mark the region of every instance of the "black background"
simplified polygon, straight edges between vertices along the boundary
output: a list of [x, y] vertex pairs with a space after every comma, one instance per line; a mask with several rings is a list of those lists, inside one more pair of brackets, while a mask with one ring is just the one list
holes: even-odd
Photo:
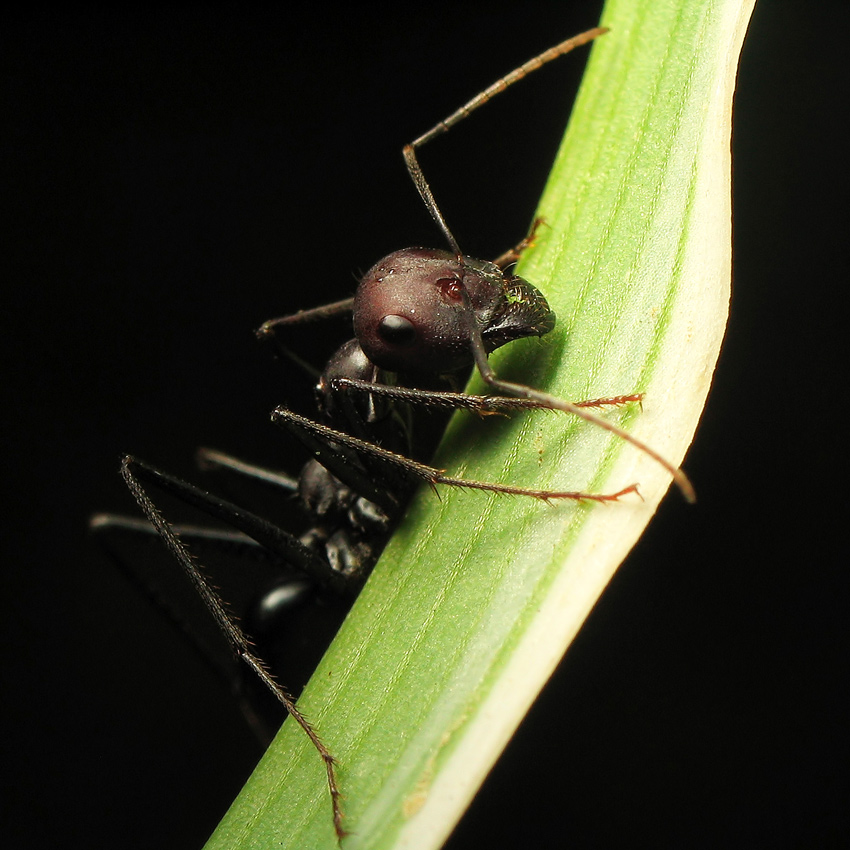
[[[351, 293], [356, 273], [392, 249], [437, 239], [403, 169], [400, 146], [504, 72], [553, 42], [596, 23], [600, 3], [459, 7], [434, 5], [298, 13], [198, 6], [193, 10], [35, 11], [3, 25], [4, 311], [3, 567], [3, 844], [8, 847], [200, 847], [259, 755], [226, 695], [88, 539], [85, 519], [94, 509], [133, 510], [116, 472], [119, 455], [130, 450], [180, 474], [192, 475], [192, 450], [203, 443], [283, 466], [291, 448], [267, 422], [268, 410], [294, 393], [250, 333], [264, 319]], [[846, 706], [838, 699], [846, 668], [846, 556], [839, 556], [839, 515], [847, 514], [843, 356], [846, 224], [847, 4], [798, 4], [779, 1], [757, 7], [741, 63], [734, 136], [735, 266], [731, 320], [709, 405], [686, 465], [700, 493], [695, 509], [671, 496], [603, 599], [448, 845], [456, 850], [497, 841], [510, 847], [554, 840], [574, 847], [631, 846], [638, 835], [658, 846], [836, 846], [849, 832], [842, 784], [847, 764]], [[541, 72], [427, 152], [427, 172], [458, 239], [473, 254], [493, 256], [524, 232], [562, 130], [567, 92], [584, 67], [583, 55]]]

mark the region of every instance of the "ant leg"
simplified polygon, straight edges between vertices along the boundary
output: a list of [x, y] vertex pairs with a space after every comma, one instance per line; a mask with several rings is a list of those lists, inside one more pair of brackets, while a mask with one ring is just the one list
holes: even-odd
[[373, 503], [390, 516], [398, 514], [399, 502], [394, 493], [401, 488], [390, 486], [385, 476], [380, 477], [363, 467], [362, 460], [363, 455], [385, 460], [384, 452], [391, 457], [403, 458], [404, 456], [383, 449], [377, 454], [363, 451], [361, 447], [374, 445], [366, 439], [352, 436], [299, 415], [283, 407], [278, 407], [271, 413], [272, 422], [288, 430], [313, 456], [325, 469], [363, 498]]
[[464, 288], [461, 294], [466, 307], [467, 327], [471, 352], [477, 368], [483, 380], [496, 391], [504, 394], [539, 402], [541, 406], [570, 413], [616, 435], [650, 457], [669, 472], [685, 499], [691, 504], [697, 500], [694, 488], [684, 472], [672, 464], [651, 447], [615, 424], [574, 403], [569, 402], [552, 395], [521, 384], [503, 380], [497, 377], [490, 363], [468, 294]]
[[217, 450], [202, 447], [196, 451], [196, 460], [199, 467], [202, 471], [215, 470], [225, 470], [291, 493], [297, 492], [299, 485], [297, 479], [287, 474], [249, 463]]
[[168, 537], [161, 532], [161, 524], [150, 518], [152, 513], [159, 513], [139, 482], [149, 483], [249, 536], [272, 554], [320, 585], [338, 592], [351, 592], [352, 578], [333, 569], [327, 561], [305, 546], [296, 538], [259, 516], [207, 491], [174, 477], [128, 455], [122, 460], [121, 472], [131, 492], [148, 518], [185, 569], [195, 562], [181, 543], [176, 551], [172, 546], [171, 538], [178, 539], [170, 525]]
[[351, 312], [354, 300], [352, 296], [345, 299], [298, 312], [267, 321], [255, 332], [260, 337], [275, 333], [281, 328], [334, 318], [340, 315]]
[[[198, 592], [237, 656], [253, 671], [284, 707], [308, 737], [324, 763], [332, 806], [334, 827], [339, 841], [345, 836], [340, 800], [341, 796], [336, 779], [335, 760], [310, 723], [297, 707], [294, 700], [274, 678], [262, 662], [253, 652], [244, 634], [204, 575], [200, 566], [160, 513], [141, 485], [140, 480], [146, 479], [186, 499], [191, 504], [212, 508], [213, 515], [220, 515], [220, 508], [228, 504], [176, 479], [166, 476], [126, 455], [122, 462], [121, 473], [129, 489], [149, 521], [155, 528]], [[278, 538], [284, 533], [257, 517], [261, 525], [268, 525], [275, 531], [274, 538]], [[241, 512], [236, 508], [237, 519]]]
[[[172, 530], [181, 540], [210, 546], [225, 552], [236, 555], [248, 554], [252, 556], [265, 552], [270, 555], [264, 547], [248, 535], [236, 530], [225, 530], [188, 524], [172, 524]], [[89, 518], [89, 528], [96, 533], [104, 532], [130, 536], [158, 536], [156, 529], [146, 520], [109, 513], [96, 513]]]
[[359, 454], [373, 458], [397, 469], [412, 480], [423, 480], [433, 487], [439, 484], [510, 495], [529, 496], [546, 502], [561, 500], [608, 502], [617, 501], [628, 493], [638, 493], [637, 485], [633, 484], [613, 494], [594, 494], [575, 491], [553, 491], [524, 488], [445, 476], [444, 471], [383, 448], [375, 444], [349, 435], [294, 413], [285, 408], [279, 407], [272, 413], [272, 420], [296, 434], [308, 446], [319, 443], [348, 448]]
[[[162, 619], [194, 653], [199, 662], [218, 680], [227, 692], [231, 693], [247, 724], [261, 745], [267, 747], [275, 731], [274, 727], [264, 720], [244, 692], [244, 681], [234, 674], [233, 667], [186, 619], [157, 584], [134, 566], [134, 559], [126, 557], [118, 543], [120, 539], [159, 538], [156, 529], [146, 520], [104, 513], [91, 516], [88, 527], [98, 535], [99, 541], [117, 569], [142, 598], [146, 599]], [[254, 540], [238, 531], [229, 531], [200, 526], [179, 524], [171, 527], [182, 541], [203, 546], [241, 558], [271, 559], [271, 554]], [[297, 590], [299, 583], [306, 585], [305, 580], [292, 578], [287, 581]]]
[[315, 378], [319, 377], [321, 372], [298, 355], [282, 341], [281, 334], [294, 327], [319, 321], [341, 317], [352, 312], [354, 298], [350, 297], [342, 300], [267, 321], [255, 332], [259, 340], [273, 342], [278, 354], [294, 362]]
[[[506, 415], [512, 411], [532, 409], [553, 410], [552, 405], [536, 398], [521, 398], [513, 396], [484, 396], [445, 391], [435, 391], [380, 384], [345, 378], [336, 378], [331, 383], [332, 390], [339, 392], [355, 392], [370, 393], [410, 404], [418, 404], [429, 408], [454, 410], [463, 409], [482, 416], [491, 415]], [[587, 400], [571, 403], [577, 408], [598, 408], [622, 405], [633, 402], [642, 402], [643, 394], [633, 394]]]

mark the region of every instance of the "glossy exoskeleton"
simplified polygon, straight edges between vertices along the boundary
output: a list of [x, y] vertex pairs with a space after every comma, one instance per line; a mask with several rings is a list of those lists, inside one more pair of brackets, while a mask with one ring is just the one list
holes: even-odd
[[[147, 518], [187, 574], [236, 653], [307, 733], [325, 763], [336, 831], [341, 838], [344, 830], [333, 757], [292, 699], [270, 673], [204, 575], [185, 542], [216, 538], [257, 547], [281, 566], [285, 581], [275, 591], [285, 610], [295, 591], [306, 583], [352, 596], [362, 586], [416, 484], [459, 486], [550, 501], [565, 499], [611, 502], [638, 490], [634, 483], [615, 493], [553, 492], [453, 478], [426, 463], [430, 445], [421, 441], [416, 429], [417, 412], [465, 409], [478, 414], [503, 413], [526, 408], [548, 408], [575, 414], [627, 440], [667, 468], [688, 499], [694, 496], [686, 477], [651, 449], [590, 409], [640, 400], [637, 394], [573, 404], [517, 383], [499, 380], [487, 360], [490, 352], [518, 338], [546, 335], [556, 322], [544, 296], [529, 282], [507, 271], [535, 234], [491, 263], [464, 255], [445, 222], [417, 161], [416, 149], [445, 131], [506, 87], [541, 65], [604, 33], [595, 28], [546, 51], [494, 84], [404, 149], [405, 162], [415, 186], [448, 243], [449, 251], [410, 247], [384, 257], [364, 275], [353, 298], [267, 322], [257, 332], [289, 355], [288, 335], [295, 327], [351, 313], [354, 337], [340, 347], [325, 365], [316, 388], [318, 419], [307, 418], [280, 406], [271, 419], [297, 437], [313, 456], [295, 480], [254, 467], [218, 452], [201, 451], [202, 463], [297, 491], [311, 523], [298, 538], [263, 518], [129, 456], [122, 461], [122, 476]], [[164, 519], [144, 488], [149, 485], [168, 492], [232, 527], [233, 533], [190, 528], [178, 532]], [[458, 391], [474, 367], [496, 395], [474, 396]], [[96, 527], [138, 528], [135, 522], [108, 515], [93, 519]]]

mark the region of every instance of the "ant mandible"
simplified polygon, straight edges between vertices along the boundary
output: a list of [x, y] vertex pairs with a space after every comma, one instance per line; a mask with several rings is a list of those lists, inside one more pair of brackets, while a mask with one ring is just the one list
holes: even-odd
[[[384, 257], [364, 275], [353, 298], [266, 322], [257, 333], [260, 338], [274, 341], [288, 357], [284, 336], [293, 327], [351, 313], [355, 337], [340, 347], [325, 366], [316, 389], [320, 423], [278, 406], [271, 419], [297, 437], [313, 456], [295, 481], [211, 450], [200, 451], [201, 464], [264, 480], [297, 493], [314, 525], [298, 538], [262, 518], [128, 455], [122, 460], [121, 474], [146, 517], [188, 576], [236, 654], [260, 679], [308, 736], [325, 764], [336, 835], [345, 836], [334, 758], [294, 700], [271, 673], [205, 576], [184, 540], [221, 537], [223, 533], [171, 527], [148, 495], [144, 484], [166, 491], [235, 529], [232, 540], [251, 539], [288, 571], [332, 591], [355, 595], [363, 584], [417, 484], [447, 485], [539, 499], [614, 502], [638, 489], [636, 483], [610, 494], [540, 490], [455, 478], [419, 459], [423, 449], [413, 429], [413, 410], [466, 410], [485, 415], [531, 408], [553, 409], [576, 415], [632, 444], [667, 469], [689, 502], [695, 497], [687, 476], [643, 442], [591, 411], [595, 408], [641, 400], [639, 394], [572, 403], [524, 385], [499, 379], [489, 363], [488, 353], [518, 338], [544, 335], [554, 327], [555, 317], [542, 294], [530, 283], [506, 270], [534, 238], [534, 233], [491, 263], [464, 255], [446, 223], [420, 167], [416, 151], [527, 74], [605, 33], [596, 27], [552, 47], [496, 82], [403, 149], [406, 167], [424, 203], [448, 243], [449, 250], [406, 248]], [[455, 391], [472, 367], [496, 395], [477, 396]], [[139, 530], [136, 522], [111, 515], [100, 515], [92, 519], [92, 527]]]

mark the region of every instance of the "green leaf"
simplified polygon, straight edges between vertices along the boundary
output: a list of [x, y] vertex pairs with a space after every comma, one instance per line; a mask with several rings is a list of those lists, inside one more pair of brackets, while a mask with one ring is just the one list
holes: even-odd
[[[638, 481], [644, 501], [632, 496], [615, 505], [557, 504], [442, 488], [438, 497], [423, 487], [299, 703], [337, 759], [348, 836], [344, 848], [438, 848], [450, 832], [616, 569], [642, 532], [668, 488], [671, 476], [647, 456], [601, 429], [559, 413], [540, 412], [504, 419], [455, 416], [436, 462], [453, 474], [526, 486], [611, 492]], [[730, 162], [731, 106], [738, 55], [754, 0], [610, 0], [601, 22], [612, 31], [595, 43], [573, 116], [538, 212], [546, 219], [536, 246], [523, 259], [520, 273], [547, 294], [559, 324], [546, 338], [515, 342], [492, 356], [497, 373], [572, 400], [644, 392], [644, 405], [606, 413], [676, 464], [683, 458], [698, 422], [721, 343], [728, 305], [731, 257]], [[289, 720], [206, 847], [335, 848], [336, 844], [323, 764], [301, 730]]]

